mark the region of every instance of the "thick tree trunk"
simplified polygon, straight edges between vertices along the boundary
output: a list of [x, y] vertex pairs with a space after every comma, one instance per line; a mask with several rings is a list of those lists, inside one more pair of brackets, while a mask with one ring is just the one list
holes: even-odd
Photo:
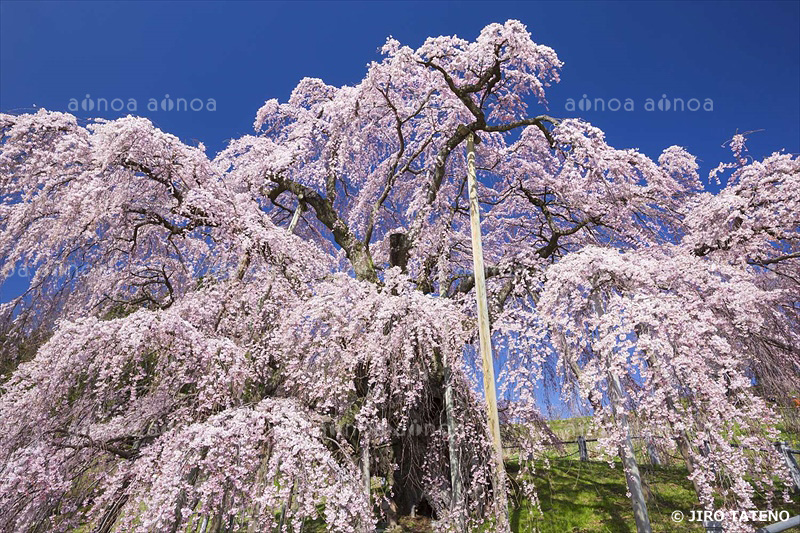
[[[393, 474], [392, 500], [398, 516], [410, 516], [415, 509], [423, 499], [424, 495], [420, 482], [420, 469], [422, 458], [417, 445], [410, 443], [408, 438], [391, 446], [398, 469]], [[410, 440], [419, 440], [415, 437], [411, 437]]]
[[355, 272], [357, 279], [362, 281], [377, 282], [378, 280], [376, 269], [367, 246], [360, 241], [356, 241], [346, 251], [348, 257]]

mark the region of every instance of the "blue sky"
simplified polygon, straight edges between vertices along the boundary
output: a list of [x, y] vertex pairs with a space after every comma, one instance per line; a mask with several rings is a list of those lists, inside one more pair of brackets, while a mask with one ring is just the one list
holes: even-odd
[[[302, 76], [319, 77], [332, 84], [355, 84], [362, 78], [368, 61], [379, 58], [377, 51], [389, 34], [415, 47], [430, 35], [455, 34], [472, 40], [487, 23], [514, 18], [524, 21], [536, 41], [553, 47], [565, 63], [562, 83], [549, 91], [550, 113], [557, 116], [582, 116], [604, 129], [617, 147], [637, 147], [654, 156], [671, 144], [682, 144], [701, 157], [707, 168], [726, 155], [719, 146], [737, 130], [766, 130], [752, 137], [752, 149], [757, 156], [782, 148], [798, 153], [800, 145], [800, 2], [704, 2], [539, 3], [465, 2], [338, 3], [178, 2], [172, 3], [34, 2], [3, 1], [0, 5], [0, 110], [8, 113], [36, 106], [67, 111], [70, 98], [136, 98], [140, 113], [186, 140], [199, 139], [215, 152], [230, 138], [250, 132], [256, 110], [267, 98], [285, 99]], [[217, 111], [149, 112], [144, 107], [149, 98], [163, 99], [166, 93], [173, 98], [215, 98]], [[714, 100], [714, 112], [645, 112], [645, 98], [658, 100], [663, 96]], [[567, 98], [580, 99], [584, 93], [591, 99], [632, 98], [635, 107], [633, 112], [566, 111]]]
[[[764, 130], [751, 136], [750, 152], [758, 158], [780, 149], [800, 153], [800, 2], [617, 2], [504, 3], [500, 2], [306, 2], [176, 2], [172, 3], [24, 2], [0, 1], [0, 112], [21, 112], [39, 107], [68, 111], [70, 99], [135, 98], [139, 113], [185, 141], [202, 140], [213, 155], [227, 140], [251, 132], [255, 112], [267, 98], [285, 99], [302, 76], [318, 77], [332, 84], [355, 84], [363, 77], [368, 61], [379, 59], [378, 49], [389, 35], [416, 48], [427, 36], [454, 34], [473, 40], [486, 24], [514, 18], [524, 21], [536, 42], [552, 46], [565, 63], [561, 83], [548, 91], [549, 113], [557, 117], [581, 116], [606, 131], [609, 141], [619, 148], [636, 147], [653, 157], [672, 144], [683, 145], [700, 158], [703, 174], [729, 155], [721, 145], [737, 131]], [[168, 93], [172, 99], [214, 98], [216, 111], [151, 111], [146, 108], [150, 97], [160, 102]], [[713, 111], [645, 111], [646, 98], [659, 102], [662, 97], [713, 101]], [[634, 111], [566, 110], [569, 97], [578, 102], [585, 95], [591, 100], [632, 99]], [[121, 114], [106, 110], [98, 115], [110, 119]], [[7, 288], [0, 291], [0, 301], [8, 298]], [[80, 110], [78, 116], [99, 116]]]

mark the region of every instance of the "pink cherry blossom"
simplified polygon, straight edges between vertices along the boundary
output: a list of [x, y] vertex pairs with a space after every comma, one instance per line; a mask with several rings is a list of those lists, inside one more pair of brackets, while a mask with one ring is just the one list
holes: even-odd
[[[453, 36], [429, 38], [417, 50], [389, 38], [359, 84], [337, 87], [311, 77], [300, 81], [286, 103], [270, 98], [256, 113], [253, 133], [234, 140], [213, 158], [139, 117], [84, 122], [59, 111], [0, 117], [0, 283], [22, 266], [33, 273], [27, 293], [0, 306], [0, 361], [12, 371], [0, 384], [0, 524], [4, 530], [67, 530], [86, 523], [99, 530], [298, 529], [307, 520], [322, 520], [333, 531], [369, 531], [427, 501], [439, 530], [481, 525], [493, 511], [492, 452], [480, 391], [464, 139], [477, 134], [478, 188], [491, 318], [505, 435], [526, 459], [540, 459], [551, 436], [540, 401], [545, 390], [592, 417], [610, 459], [627, 439], [627, 417], [635, 420], [644, 436], [685, 461], [702, 506], [750, 509], [758, 492], [772, 499], [786, 473], [774, 445], [778, 415], [768, 395], [786, 396], [800, 379], [799, 268], [800, 158], [780, 152], [758, 161], [746, 154], [744, 134], [731, 141], [734, 163], [723, 162], [712, 175], [727, 179], [719, 194], [704, 193], [695, 158], [680, 146], [667, 147], [656, 162], [637, 150], [611, 147], [598, 127], [578, 119], [558, 120], [531, 108], [546, 101], [546, 87], [559, 81], [561, 62], [551, 48], [535, 43], [524, 25], [514, 20], [485, 27], [474, 42]], [[461, 500], [452, 501], [453, 478], [464, 484]], [[536, 506], [536, 487], [525, 481], [523, 489]], [[612, 394], [612, 375], [620, 380], [620, 395]], [[295, 212], [301, 221], [287, 231]]]

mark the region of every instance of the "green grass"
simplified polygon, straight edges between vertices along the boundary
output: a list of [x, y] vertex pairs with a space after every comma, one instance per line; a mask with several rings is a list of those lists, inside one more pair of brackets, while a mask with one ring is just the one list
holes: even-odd
[[[510, 516], [512, 531], [522, 533], [537, 531], [544, 533], [635, 533], [635, 525], [623, 470], [618, 460], [612, 469], [605, 460], [579, 461], [576, 444], [568, 444], [561, 450], [548, 450], [549, 465], [537, 460], [532, 480], [536, 487], [541, 511], [531, 505], [519, 491], [522, 475], [516, 453], [509, 453], [506, 458], [506, 467], [513, 490], [510, 496]], [[684, 521], [680, 523], [672, 522], [672, 511], [682, 511], [687, 518], [691, 511], [700, 509], [685, 466], [677, 457], [661, 457], [670, 464], [655, 466], [643, 462], [647, 456], [639, 439], [634, 442], [641, 473], [649, 493], [647, 507], [653, 530], [657, 533], [705, 532], [700, 523]], [[565, 441], [573, 440], [579, 435], [588, 435], [592, 419], [586, 417], [550, 421], [551, 427], [558, 437]], [[432, 531], [429, 519], [401, 517], [399, 527], [391, 532], [426, 533]], [[304, 522], [304, 533], [323, 533], [326, 529], [323, 519]], [[800, 503], [782, 504], [776, 503], [777, 510], [788, 510], [792, 516], [800, 513]], [[797, 447], [800, 440], [796, 433], [788, 432], [782, 427], [782, 439]], [[599, 458], [597, 443], [587, 443], [591, 459]], [[767, 509], [766, 503], [756, 498], [755, 502], [758, 509]], [[384, 488], [373, 484], [374, 496]]]
[[[524, 499], [519, 490], [521, 471], [516, 458], [512, 456], [506, 462], [506, 468], [515, 491], [510, 495], [510, 518], [512, 532], [524, 533], [538, 531], [545, 533], [635, 533], [636, 529], [623, 470], [618, 461], [612, 469], [606, 461], [581, 462], [576, 458], [553, 458], [547, 468], [542, 461], [537, 464], [533, 478], [540, 502], [541, 512]], [[705, 532], [702, 524], [685, 519], [679, 523], [672, 521], [672, 511], [680, 510], [688, 518], [692, 510], [701, 510], [684, 466], [662, 466], [640, 465], [640, 470], [649, 491], [647, 506], [653, 531], [659, 533]], [[401, 522], [401, 531], [422, 533], [432, 531], [426, 520], [418, 519], [413, 522]], [[778, 510], [786, 509], [793, 515], [800, 512], [800, 505], [794, 504], [777, 505]], [[766, 509], [766, 503], [756, 500], [757, 508]]]
[[[604, 532], [615, 533], [636, 532], [624, 474], [619, 463], [612, 468], [605, 462], [596, 461], [582, 462], [572, 459], [551, 459], [549, 469], [540, 463], [533, 478], [540, 501], [541, 512], [531, 506], [519, 493], [515, 494], [511, 518], [512, 530], [516, 532], [534, 531], [536, 527], [543, 533], [573, 533]], [[704, 531], [701, 526], [690, 524], [675, 524], [671, 519], [672, 510], [681, 510], [687, 514], [694, 507], [695, 496], [684, 468], [665, 466], [641, 468], [650, 490], [648, 510], [654, 531]], [[512, 461], [507, 466], [511, 479], [518, 481], [519, 466]]]
[[[623, 470], [618, 461], [612, 469], [606, 461], [581, 462], [576, 458], [551, 458], [548, 466], [538, 461], [532, 478], [540, 501], [541, 512], [530, 504], [519, 491], [522, 474], [516, 455], [510, 455], [505, 463], [513, 490], [510, 496], [510, 519], [513, 532], [526, 533], [538, 530], [542, 533], [636, 533]], [[680, 466], [654, 466], [640, 464], [640, 470], [649, 490], [647, 506], [653, 530], [657, 533], [705, 532], [701, 524], [685, 521], [676, 524], [671, 518], [672, 511], [678, 510], [689, 516], [691, 509], [699, 510], [691, 483], [687, 479], [686, 467]], [[427, 533], [432, 531], [429, 519], [402, 517], [399, 529], [392, 530], [413, 533]], [[303, 531], [309, 533], [323, 533], [326, 529], [322, 518], [304, 523]], [[787, 509], [792, 515], [800, 513], [800, 504], [777, 505], [778, 510]], [[766, 504], [756, 500], [757, 508], [766, 509]]]
[[576, 417], [570, 418], [549, 420], [548, 425], [553, 432], [560, 438], [565, 441], [574, 440], [580, 435], [587, 436], [591, 434], [592, 417], [586, 416], [584, 417]]

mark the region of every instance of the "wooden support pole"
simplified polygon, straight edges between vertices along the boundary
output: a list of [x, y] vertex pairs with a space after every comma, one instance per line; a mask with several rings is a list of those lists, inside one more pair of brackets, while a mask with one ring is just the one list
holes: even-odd
[[[685, 429], [676, 430], [674, 422], [670, 421], [669, 425], [673, 432], [677, 432], [677, 437], [675, 441], [679, 451], [687, 467], [689, 474], [693, 473], [695, 469], [695, 463], [692, 454], [692, 449], [691, 444]], [[660, 362], [654, 355], [647, 353], [647, 359], [648, 365], [653, 369], [658, 371], [660, 368]], [[666, 396], [666, 404], [669, 410], [675, 411], [676, 402], [669, 391]], [[702, 494], [701, 487], [698, 481], [695, 478], [692, 482], [695, 491], [698, 497]]]
[[624, 430], [626, 437], [624, 442], [620, 447], [619, 453], [622, 461], [634, 514], [634, 519], [638, 533], [653, 533], [646, 504], [640, 472], [635, 457], [629, 428], [627, 415], [622, 405], [622, 389], [618, 378], [610, 369], [608, 374], [609, 382], [609, 394], [613, 413]]
[[[623, 403], [624, 397], [620, 381], [618, 377], [609, 366], [607, 370], [608, 394], [613, 414], [625, 435], [625, 439], [619, 448], [619, 454], [622, 461], [628, 489], [633, 510], [637, 533], [653, 533], [646, 504], [641, 476], [635, 456], [631, 438], [628, 418]], [[599, 296], [596, 292], [590, 297], [598, 316], [602, 316], [606, 312]]]
[[[442, 354], [442, 358], [444, 370], [445, 390], [445, 410], [448, 434], [448, 445], [451, 480], [451, 495], [450, 510], [459, 513], [456, 517], [456, 525], [459, 530], [464, 530], [465, 526], [464, 515], [465, 509], [463, 503], [463, 486], [461, 474], [461, 464], [460, 449], [456, 440], [457, 430], [454, 412], [454, 402], [453, 375], [449, 359], [446, 354]], [[445, 269], [440, 264], [439, 273], [439, 298], [447, 298], [446, 290], [447, 284]]]
[[[452, 374], [449, 364], [445, 363], [445, 380], [446, 384], [445, 393], [445, 405], [448, 436], [449, 453], [451, 480], [451, 509], [460, 508], [459, 512], [463, 512], [463, 490], [461, 474], [460, 452], [456, 438], [457, 429], [454, 417], [454, 406], [453, 397]], [[461, 520], [459, 516], [459, 524]]]
[[657, 466], [662, 464], [662, 461], [653, 441], [652, 440], [648, 440], [646, 445], [651, 464]]
[[504, 464], [496, 396], [495, 381], [486, 289], [480, 222], [480, 216], [477, 189], [475, 163], [475, 136], [471, 132], [467, 138], [467, 167], [474, 276], [478, 313], [478, 323], [484, 390], [486, 398], [488, 419], [494, 447], [495, 462], [494, 491], [496, 510], [499, 522], [495, 530], [502, 533], [510, 531], [509, 527]]
[[278, 531], [284, 531], [284, 526], [286, 518], [287, 508], [290, 512], [293, 502], [293, 498], [296, 488], [296, 483], [294, 481], [289, 495], [288, 502], [283, 503], [281, 510]]
[[[251, 253], [248, 248], [243, 255], [237, 267], [237, 270], [235, 276], [237, 280], [242, 281], [246, 272], [250, 265], [251, 261]], [[289, 225], [286, 230], [290, 233], [293, 233], [300, 218], [300, 216], [303, 210], [302, 197], [299, 201]]]
[[361, 463], [364, 486], [364, 490], [368, 501], [371, 502], [371, 484], [370, 461], [369, 440], [366, 435], [360, 435], [361, 456]]

